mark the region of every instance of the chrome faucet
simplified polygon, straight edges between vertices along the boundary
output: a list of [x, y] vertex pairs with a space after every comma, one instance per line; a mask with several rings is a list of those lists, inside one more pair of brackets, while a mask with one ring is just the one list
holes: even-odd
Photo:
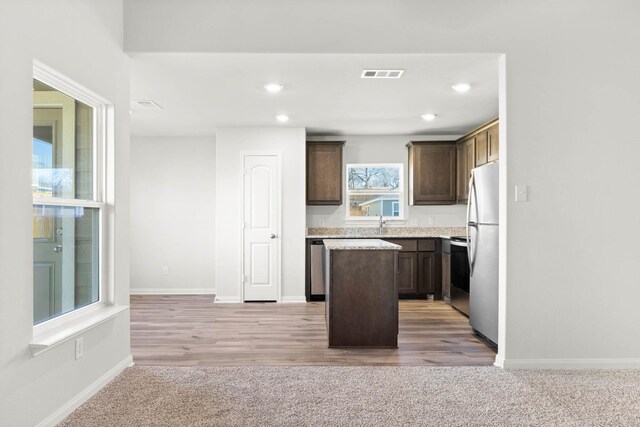
[[386, 222], [383, 218], [382, 214], [381, 216], [380, 214], [379, 221], [379, 234], [382, 234], [383, 230], [383, 227]]

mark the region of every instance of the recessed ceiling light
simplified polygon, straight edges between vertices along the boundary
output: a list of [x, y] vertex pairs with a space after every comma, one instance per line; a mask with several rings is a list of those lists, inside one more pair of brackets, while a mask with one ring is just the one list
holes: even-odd
[[453, 88], [456, 92], [463, 93], [469, 91], [471, 87], [471, 85], [467, 83], [457, 83], [452, 86], [452, 90]]
[[428, 121], [433, 121], [436, 117], [436, 115], [431, 113], [426, 113], [428, 114], [424, 114], [421, 116], [423, 120]]
[[272, 93], [276, 93], [280, 92], [283, 88], [283, 85], [276, 83], [268, 83], [270, 84], [266, 84], [264, 87], [268, 92]]
[[287, 122], [289, 119], [290, 118], [286, 115], [280, 114], [282, 115], [277, 115], [276, 118], [277, 121], [283, 123]]

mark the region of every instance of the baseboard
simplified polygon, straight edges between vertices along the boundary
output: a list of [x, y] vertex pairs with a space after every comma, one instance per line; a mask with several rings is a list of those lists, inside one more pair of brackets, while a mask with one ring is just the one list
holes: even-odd
[[75, 396], [58, 410], [36, 425], [38, 427], [52, 427], [60, 422], [93, 396], [128, 367], [133, 366], [133, 357], [130, 355], [115, 366], [82, 391]]
[[307, 302], [305, 296], [284, 296], [280, 299], [282, 303], [305, 303]]
[[558, 370], [567, 369], [635, 369], [640, 368], [640, 358], [609, 358], [587, 359], [503, 359], [499, 361], [497, 356], [495, 365], [507, 369], [511, 369], [515, 370], [520, 369], [554, 369]]
[[215, 289], [209, 288], [130, 288], [130, 295], [208, 295], [215, 294]]
[[216, 296], [215, 299], [215, 303], [242, 303], [242, 300], [238, 297], [228, 297]]
[[499, 352], [496, 356], [494, 363], [494, 366], [496, 366], [504, 369], [506, 367], [504, 366], [505, 360], [504, 358]]
[[[281, 303], [306, 303], [306, 296], [287, 296], [281, 298]], [[239, 297], [231, 297], [215, 296], [215, 303], [244, 303]]]

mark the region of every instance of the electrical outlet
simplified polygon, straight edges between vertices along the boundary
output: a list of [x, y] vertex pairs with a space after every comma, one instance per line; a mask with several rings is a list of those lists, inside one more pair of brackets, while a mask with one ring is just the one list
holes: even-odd
[[163, 266], [161, 271], [162, 275], [169, 275], [169, 267], [167, 266]]
[[435, 224], [435, 217], [431, 216], [429, 216], [426, 218], [426, 222], [427, 226], [434, 226]]
[[319, 225], [320, 227], [324, 227], [325, 225], [325, 221], [324, 219], [320, 219], [319, 221]]
[[75, 339], [75, 359], [77, 360], [83, 357], [84, 353], [84, 346], [83, 337], [82, 337]]
[[411, 218], [410, 221], [410, 225], [413, 227], [418, 227], [419, 225], [419, 219], [417, 218]]

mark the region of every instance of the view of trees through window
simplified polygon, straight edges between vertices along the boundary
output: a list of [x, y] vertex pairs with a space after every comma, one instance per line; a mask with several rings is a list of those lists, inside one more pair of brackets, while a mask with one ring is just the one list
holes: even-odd
[[395, 190], [399, 188], [400, 184], [400, 172], [398, 167], [352, 167], [348, 169], [348, 185], [350, 190]]
[[348, 164], [347, 169], [347, 195], [348, 203], [347, 218], [377, 217], [381, 216], [399, 218], [403, 216], [401, 207], [403, 198], [402, 177], [402, 164]]

